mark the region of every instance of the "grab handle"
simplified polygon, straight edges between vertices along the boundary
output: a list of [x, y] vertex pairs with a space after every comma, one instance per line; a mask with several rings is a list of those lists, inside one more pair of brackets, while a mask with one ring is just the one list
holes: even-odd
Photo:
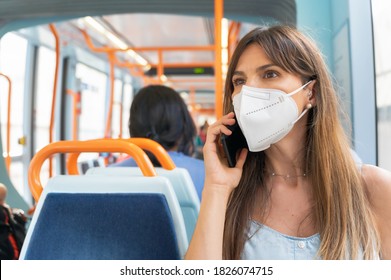
[[[109, 139], [112, 141], [121, 142], [125, 142], [134, 144], [140, 147], [140, 148], [148, 151], [155, 155], [158, 160], [163, 168], [168, 170], [172, 170], [176, 168], [175, 164], [165, 149], [157, 142], [147, 138], [129, 138], [127, 139]], [[68, 174], [74, 175], [78, 175], [79, 173], [77, 165], [77, 160], [80, 154], [81, 153], [74, 153], [69, 156], [67, 163]], [[87, 142], [99, 141], [101, 140], [90, 140]]]
[[86, 141], [61, 141], [52, 143], [46, 146], [36, 153], [30, 163], [28, 176], [28, 180], [32, 195], [37, 202], [43, 189], [40, 179], [41, 168], [45, 160], [54, 154], [59, 153], [103, 152], [119, 152], [126, 153], [132, 156], [141, 170], [144, 176], [156, 176], [156, 172], [150, 160], [144, 151], [139, 147], [133, 143], [122, 141], [114, 141], [111, 139], [100, 139], [102, 140]]

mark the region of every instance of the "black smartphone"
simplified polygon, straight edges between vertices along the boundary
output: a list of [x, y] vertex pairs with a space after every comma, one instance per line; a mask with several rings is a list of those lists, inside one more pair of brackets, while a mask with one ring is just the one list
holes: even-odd
[[245, 138], [237, 122], [237, 120], [234, 125], [228, 127], [232, 132], [232, 134], [228, 136], [222, 133], [221, 136], [221, 141], [223, 146], [224, 152], [227, 158], [229, 168], [230, 167], [235, 167], [236, 163], [236, 158], [238, 150], [239, 151], [243, 148], [247, 148], [248, 150], [248, 146]]

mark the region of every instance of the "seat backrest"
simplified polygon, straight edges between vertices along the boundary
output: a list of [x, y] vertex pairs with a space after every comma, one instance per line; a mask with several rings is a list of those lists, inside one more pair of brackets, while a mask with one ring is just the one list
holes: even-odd
[[152, 259], [181, 259], [185, 254], [188, 243], [182, 214], [175, 194], [169, 181], [162, 177], [149, 177], [103, 176], [58, 176], [50, 179], [39, 200], [22, 249], [20, 259], [119, 259], [124, 260], [135, 259], [139, 260]]
[[[155, 169], [158, 176], [162, 176], [168, 178], [172, 185], [179, 202], [185, 222], [188, 240], [190, 240], [193, 234], [197, 219], [200, 207], [200, 202], [193, 182], [190, 175], [186, 169], [178, 167], [172, 170], [156, 167]], [[139, 167], [114, 167], [112, 168], [92, 168], [87, 171], [86, 175], [100, 174], [120, 176], [143, 176]]]
[[104, 167], [105, 165], [102, 158], [101, 157], [96, 159], [91, 159], [77, 162], [77, 168], [79, 172], [79, 174], [84, 174], [86, 173], [88, 169], [95, 167]]

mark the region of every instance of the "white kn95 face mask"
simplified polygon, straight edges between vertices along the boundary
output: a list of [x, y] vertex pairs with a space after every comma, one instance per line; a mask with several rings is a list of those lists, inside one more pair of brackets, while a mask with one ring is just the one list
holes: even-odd
[[255, 152], [262, 151], [270, 147], [270, 145], [279, 141], [289, 133], [296, 122], [310, 109], [306, 108], [299, 116], [298, 108], [292, 96], [300, 91], [312, 81], [310, 81], [299, 88], [288, 94], [280, 90], [274, 89], [258, 88], [250, 87], [243, 85], [241, 91], [233, 97], [233, 104], [236, 118], [246, 140], [250, 151]]

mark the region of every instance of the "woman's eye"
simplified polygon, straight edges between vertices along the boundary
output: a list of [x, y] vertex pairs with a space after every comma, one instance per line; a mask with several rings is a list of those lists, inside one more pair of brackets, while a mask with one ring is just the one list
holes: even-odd
[[269, 71], [264, 74], [264, 78], [270, 79], [268, 78], [274, 78], [278, 76], [276, 72], [272, 71]]
[[245, 83], [244, 79], [236, 78], [238, 79], [234, 79], [233, 81], [233, 85], [235, 86], [239, 86], [244, 84]]

